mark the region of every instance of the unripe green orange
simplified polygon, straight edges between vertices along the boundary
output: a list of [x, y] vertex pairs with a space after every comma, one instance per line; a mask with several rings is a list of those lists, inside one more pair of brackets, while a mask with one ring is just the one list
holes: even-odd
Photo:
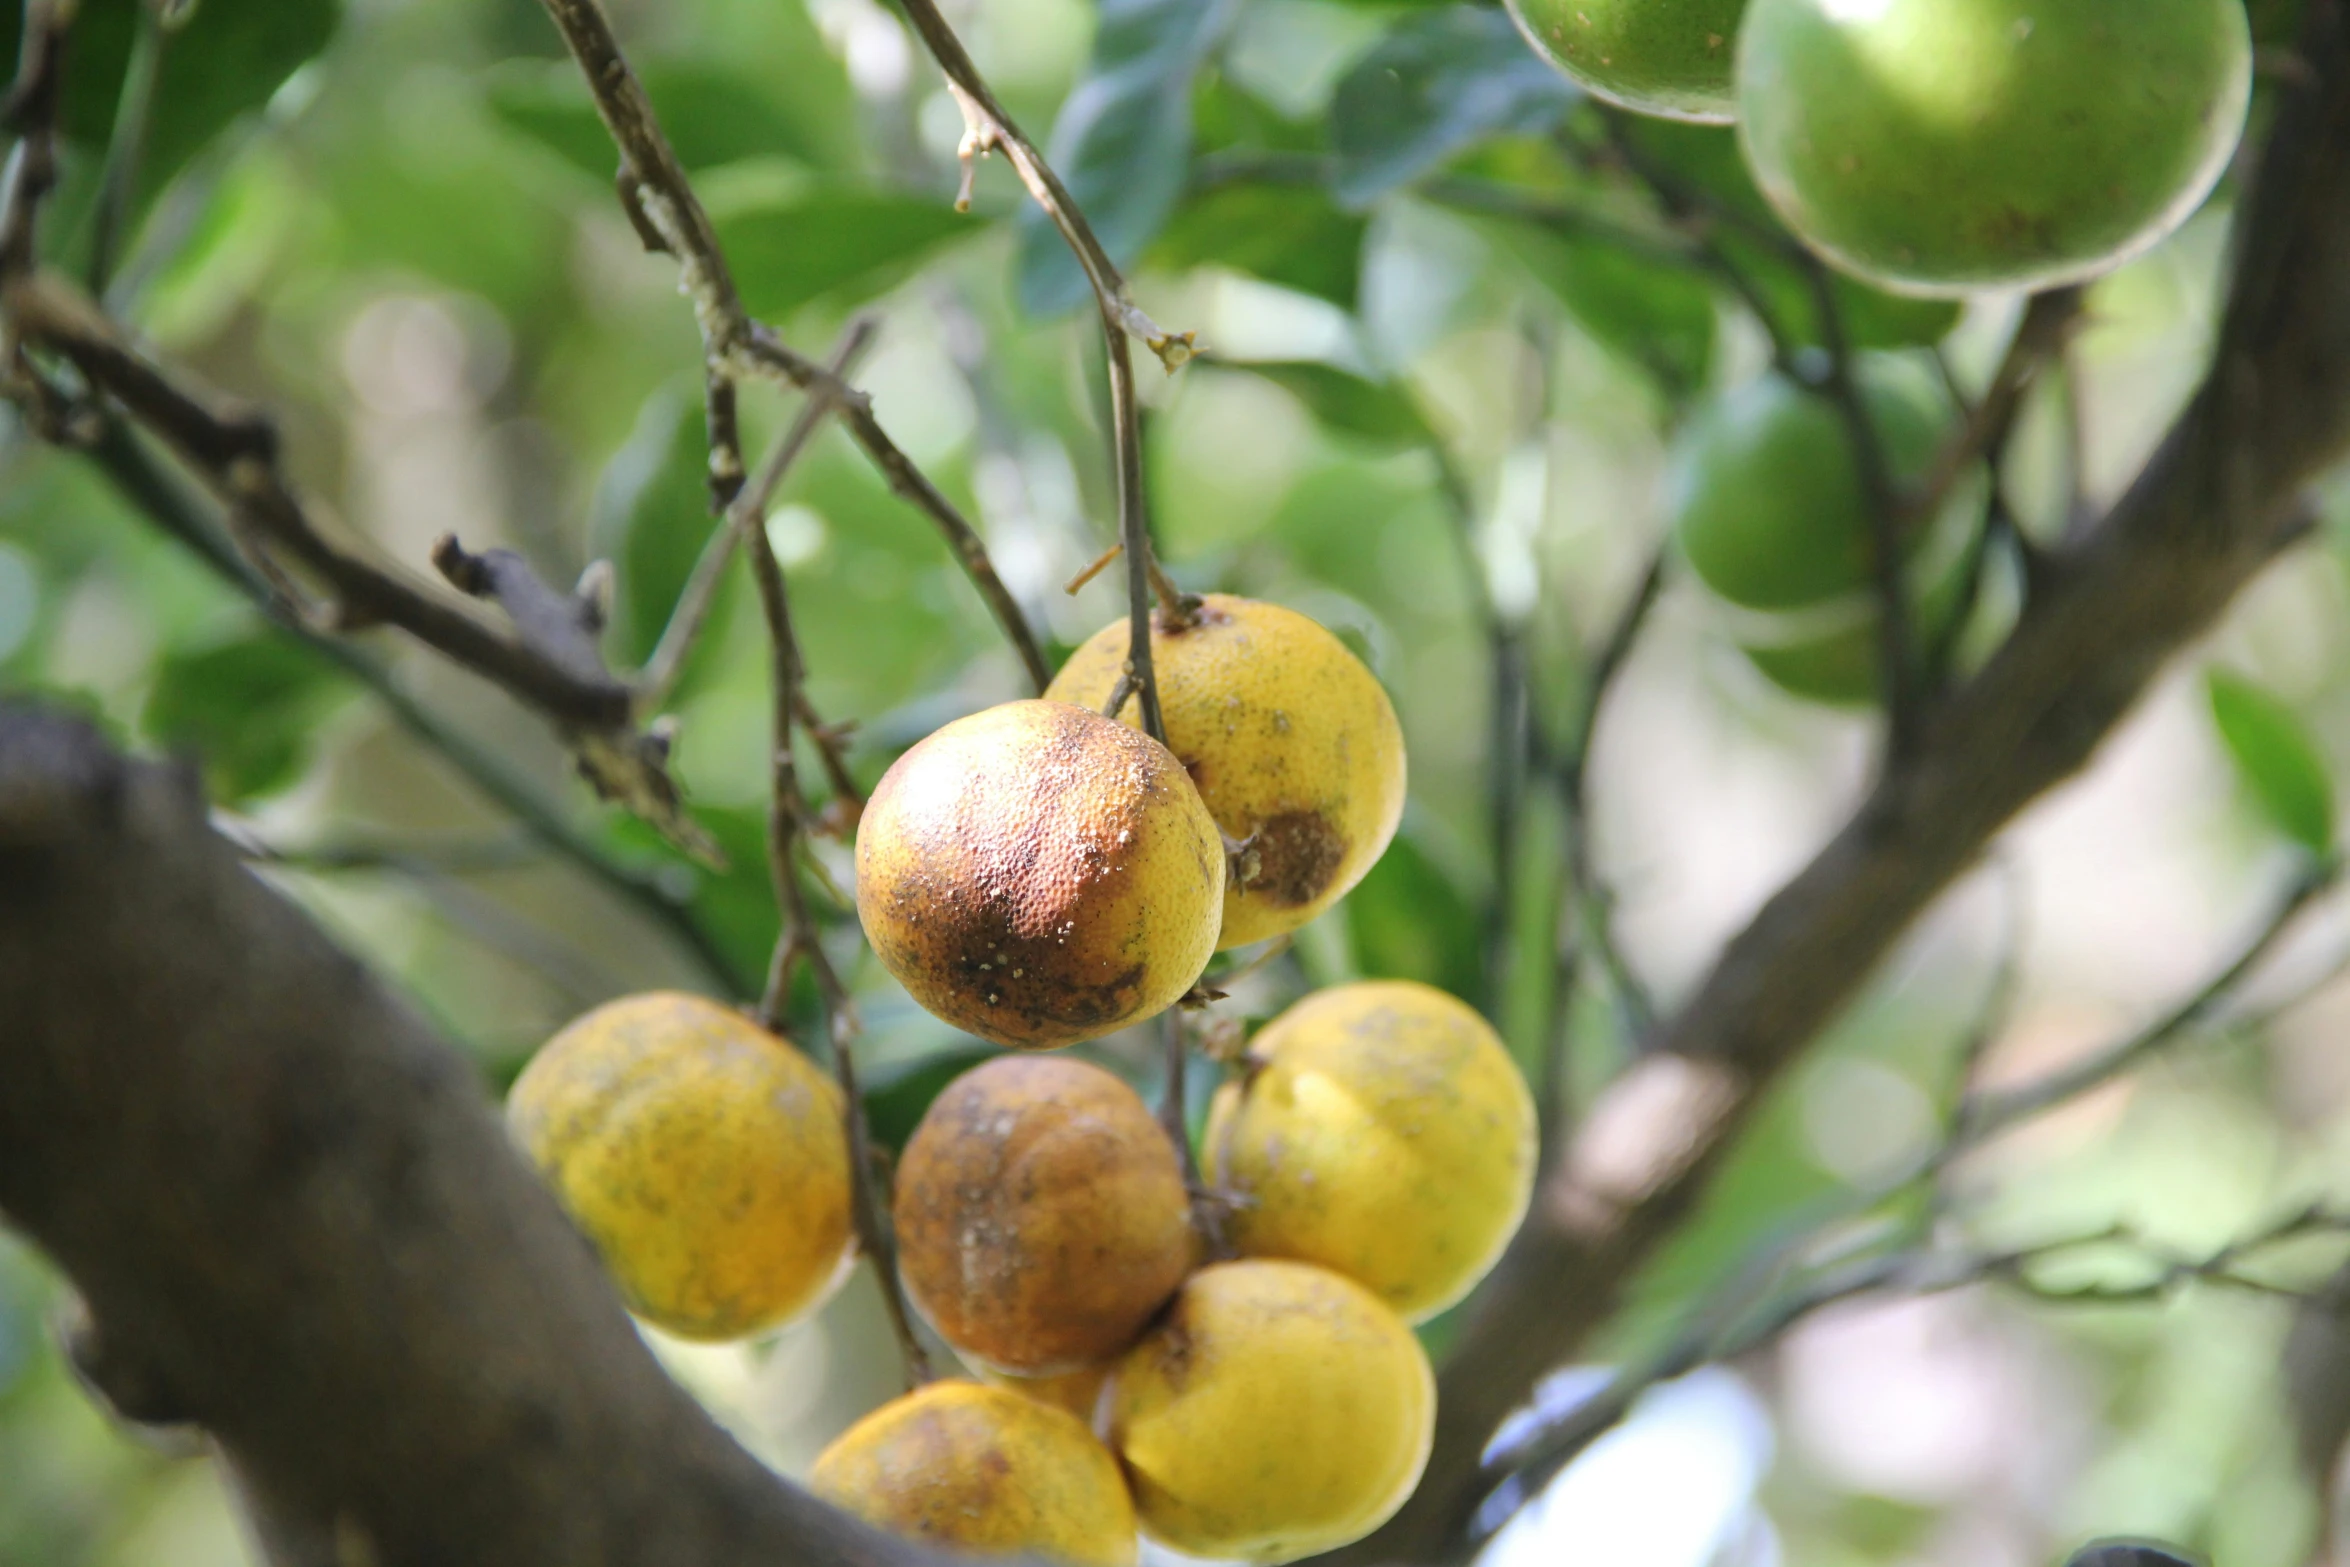
[[853, 1252], [849, 1158], [839, 1090], [804, 1055], [732, 1010], [699, 996], [653, 992], [612, 1002], [575, 1020], [545, 1045], [514, 1083], [506, 1107], [511, 1130], [610, 1269], [632, 1311], [668, 1332], [698, 1340], [729, 1340], [779, 1325], [816, 1307], [839, 1281]]
[[1841, 267], [1893, 291], [1949, 296], [1990, 289], [2043, 289], [2095, 275], [2155, 242], [2190, 214], [2217, 181], [2240, 137], [2249, 98], [2252, 54], [2243, 0], [1751, 0], [1741, 34], [1736, 73], [1740, 136], [1757, 183], [1795, 234]]
[[1188, 1194], [1173, 1145], [1134, 1091], [1103, 1069], [1063, 1057], [999, 1057], [961, 1076], [937, 1097], [905, 1149], [896, 1177], [895, 1212], [900, 1271], [913, 1303], [957, 1351], [994, 1367], [1031, 1376], [1071, 1372], [1105, 1361], [1129, 1347], [1187, 1274], [1195, 1257]]
[[1008, 1047], [1051, 1048], [1104, 1034], [1157, 1014], [1188, 991], [1213, 953], [1224, 899], [1225, 856], [1215, 823], [1180, 764], [1158, 742], [1081, 708], [1054, 701], [1018, 701], [948, 724], [903, 754], [879, 781], [860, 821], [856, 852], [858, 909], [867, 937], [884, 965], [924, 1007], [955, 1026]]
[[[1375, 677], [1339, 639], [1309, 618], [1273, 604], [1209, 593], [1190, 625], [1169, 629], [1154, 615], [1151, 644], [1168, 746], [1181, 759], [1223, 834], [1250, 843], [1243, 860], [1249, 874], [1228, 884], [1218, 945], [1230, 949], [1302, 927], [1355, 885], [1383, 853], [1400, 823], [1406, 784], [1403, 737], [1391, 703]], [[1094, 635], [1070, 657], [1047, 691], [1050, 698], [1099, 709], [1124, 674], [1130, 626], [1123, 617]], [[1129, 699], [1119, 716], [1140, 728], [1139, 704]]]
[[1512, 13], [1536, 50], [1593, 95], [1633, 111], [1675, 119], [1723, 124], [1733, 117], [1735, 44], [1745, 0], [1508, 0]]
[[1263, 1563], [1292, 1562], [1362, 1538], [1393, 1514], [1415, 1486], [1431, 1448], [1435, 1393], [1432, 1371], [1417, 1340], [1400, 1318], [1363, 1287], [1325, 1269], [1294, 1261], [1246, 1260], [1213, 1265], [1190, 1276], [1162, 1321], [1118, 1363], [1110, 1396], [1111, 1439], [1129, 1475], [1142, 1528], [1154, 1540], [1189, 1555]]
[[1027, 1555], [1081, 1567], [1130, 1567], [1137, 1555], [1134, 1512], [1125, 1481], [1109, 1451], [1072, 1414], [1018, 1393], [961, 1381], [940, 1381], [887, 1404], [848, 1430], [819, 1457], [808, 1478], [813, 1493], [883, 1529], [958, 1551], [988, 1555]]
[[[1669, 505], [1679, 546], [1698, 576], [1722, 599], [1745, 608], [1772, 610], [1807, 608], [1867, 589], [1872, 579], [1873, 537], [1869, 502], [1844, 418], [1831, 400], [1773, 372], [1749, 382], [1718, 400], [1695, 421], [1674, 452]], [[1959, 418], [1931, 368], [1909, 357], [1873, 354], [1858, 361], [1859, 389], [1893, 480], [1910, 482], [1926, 474]], [[1979, 521], [1988, 497], [1988, 480], [1978, 464], [1960, 477], [1943, 508], [1948, 527], [1969, 528]], [[1933, 531], [1941, 519], [1913, 531], [1905, 546], [1914, 552]]]
[[1487, 1272], [1517, 1229], [1530, 1200], [1538, 1147], [1535, 1107], [1522, 1075], [1489, 1024], [1456, 998], [1415, 981], [1378, 981], [1337, 986], [1304, 998], [1254, 1036], [1239, 1075], [1216, 1094], [1203, 1146], [1209, 1183], [1239, 1199], [1228, 1222], [1233, 1241], [1245, 1255], [1287, 1257], [1321, 1264], [1369, 1287], [1409, 1321], [1432, 1315], [1462, 1297]]

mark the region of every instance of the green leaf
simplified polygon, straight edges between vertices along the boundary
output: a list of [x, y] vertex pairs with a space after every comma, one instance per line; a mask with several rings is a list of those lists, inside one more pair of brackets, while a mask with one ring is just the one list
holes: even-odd
[[[1193, 78], [1239, 14], [1239, 0], [1102, 0], [1093, 54], [1085, 74], [1064, 101], [1051, 134], [1047, 155], [1112, 259], [1124, 266], [1142, 251], [1175, 211], [1190, 174]], [[1015, 289], [1021, 309], [1034, 316], [1053, 315], [1074, 307], [1090, 292], [1084, 274], [1049, 221], [1029, 203], [1019, 215]]]
[[1338, 163], [1334, 188], [1341, 203], [1361, 209], [1390, 191], [1440, 167], [1473, 144], [1496, 135], [1533, 133], [1548, 129], [1580, 95], [1574, 87], [1530, 50], [1505, 11], [1459, 4], [1406, 19], [1340, 81], [1333, 101], [1331, 127]]
[[[714, 62], [656, 58], [643, 63], [638, 71], [680, 161], [689, 171], [779, 154], [811, 167], [829, 166], [833, 152], [786, 109], [784, 96], [772, 85]], [[492, 75], [486, 96], [490, 109], [503, 124], [536, 141], [596, 180], [609, 182], [617, 165], [617, 154], [578, 69], [566, 62], [510, 62]]]
[[1325, 429], [1379, 446], [1422, 446], [1432, 436], [1414, 401], [1393, 385], [1378, 383], [1321, 362], [1295, 361], [1251, 363], [1239, 366], [1284, 388], [1306, 405]]
[[[596, 494], [590, 528], [591, 550], [614, 564], [616, 601], [610, 629], [615, 657], [631, 667], [641, 664], [652, 652], [714, 527], [707, 491], [707, 446], [701, 401], [673, 387], [655, 393], [642, 407], [634, 431], [604, 471]], [[722, 645], [729, 598], [721, 593], [703, 630], [701, 650]]]
[[309, 648], [282, 634], [263, 630], [194, 649], [170, 651], [160, 662], [142, 714], [142, 727], [151, 738], [195, 754], [203, 765], [208, 791], [217, 800], [234, 803], [274, 792], [297, 779], [308, 760], [311, 733], [319, 717], [342, 690], [335, 667]]
[[723, 207], [713, 201], [712, 217], [732, 267], [744, 304], [755, 315], [776, 319], [819, 299], [846, 306], [874, 296], [905, 278], [926, 255], [948, 242], [980, 233], [985, 224], [942, 202], [876, 190], [845, 187], [814, 187], [792, 194]]
[[1465, 998], [1475, 997], [1481, 981], [1480, 924], [1472, 901], [1423, 846], [1408, 823], [1375, 866], [1344, 900], [1348, 933], [1357, 968], [1365, 977], [1415, 979]]
[[1515, 219], [1481, 218], [1477, 225], [1528, 269], [1534, 279], [1558, 298], [1581, 327], [1606, 348], [1647, 370], [1670, 392], [1685, 393], [1704, 384], [1718, 328], [1713, 291], [1695, 274], [1666, 268], [1602, 240], [1564, 235]]
[[[152, 196], [209, 142], [241, 116], [262, 107], [299, 67], [322, 51], [333, 36], [341, 13], [337, 0], [202, 0], [184, 26], [165, 39], [140, 172], [141, 192]], [[61, 106], [63, 129], [71, 141], [101, 149], [111, 136], [142, 0], [83, 0], [67, 52]], [[8, 0], [0, 9], [0, 67], [13, 77], [22, 33], [23, 0]]]
[[2237, 769], [2272, 824], [2315, 854], [2329, 853], [2334, 843], [2335, 811], [2331, 772], [2302, 720], [2290, 707], [2249, 681], [2226, 670], [2213, 669], [2207, 679], [2214, 721]]
[[1172, 270], [1217, 263], [1353, 310], [1357, 300], [1366, 219], [1340, 210], [1323, 191], [1313, 187], [1236, 184], [1207, 190], [1187, 199], [1146, 254], [1151, 264]]

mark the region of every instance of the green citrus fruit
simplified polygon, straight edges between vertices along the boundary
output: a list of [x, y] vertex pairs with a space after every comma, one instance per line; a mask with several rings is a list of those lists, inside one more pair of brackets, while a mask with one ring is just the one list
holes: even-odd
[[[1772, 373], [1732, 391], [1696, 421], [1674, 454], [1669, 504], [1681, 549], [1698, 576], [1721, 598], [1747, 609], [1784, 610], [1816, 606], [1863, 589], [1873, 578], [1870, 510], [1846, 425], [1833, 401]], [[1893, 478], [1913, 481], [1925, 474], [1958, 421], [1934, 371], [1916, 359], [1888, 355], [1862, 358], [1857, 371], [1862, 397]], [[1978, 520], [1988, 497], [1987, 478], [1978, 467], [1953, 486], [1945, 508]], [[1908, 541], [1915, 549], [1930, 527]]]
[[[1874, 593], [1863, 589], [1816, 610], [1746, 617], [1735, 636], [1743, 653], [1759, 672], [1789, 694], [1810, 701], [1839, 706], [1870, 706], [1880, 701], [1879, 624]], [[1974, 529], [1945, 528], [1939, 538], [1922, 548], [1908, 570], [1909, 633], [1913, 646], [1930, 648], [1950, 633], [1953, 619], [1965, 606], [1965, 590], [1973, 557]]]
[[1715, 123], [1729, 122], [1734, 112], [1733, 66], [1740, 16], [1747, 0], [1509, 0], [1510, 10], [1537, 51], [1595, 96], [1638, 112], [1676, 119]]
[[1737, 53], [1737, 112], [1744, 148], [1758, 183], [1795, 234], [1838, 265], [1891, 290], [1931, 295], [2052, 286], [2098, 274], [2155, 242], [2190, 214], [2216, 182], [2241, 134], [2250, 92], [2250, 39], [2242, 0], [1752, 0]]

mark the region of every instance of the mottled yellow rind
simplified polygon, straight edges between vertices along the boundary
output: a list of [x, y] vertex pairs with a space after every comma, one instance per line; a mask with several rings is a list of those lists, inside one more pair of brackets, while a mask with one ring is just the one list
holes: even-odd
[[507, 1103], [508, 1124], [570, 1215], [598, 1250], [633, 1312], [668, 1332], [694, 1340], [726, 1340], [771, 1328], [814, 1309], [841, 1279], [853, 1245], [848, 1152], [838, 1088], [803, 1055], [739, 1014], [708, 999], [683, 993], [649, 993], [614, 1001], [577, 1019], [547, 1043], [515, 1082]]
[[1415, 981], [1379, 981], [1338, 986], [1306, 997], [1254, 1036], [1244, 1072], [1217, 1093], [1203, 1145], [1209, 1180], [1240, 1198], [1229, 1227], [1243, 1255], [1288, 1257], [1322, 1264], [1369, 1287], [1409, 1320], [1423, 1320], [1462, 1298], [1499, 1258], [1528, 1209], [1538, 1153], [1536, 1110], [1521, 1073], [1490, 1025], [1459, 1000]]
[[1215, 823], [1176, 759], [1154, 740], [1079, 708], [1046, 700], [1001, 705], [945, 726], [902, 755], [879, 782], [861, 820], [857, 843], [857, 904], [867, 937], [886, 967], [924, 1007], [954, 1026], [1008, 1047], [1043, 1049], [1095, 1037], [1158, 1014], [1188, 991], [1215, 948], [1226, 864]]
[[[1361, 880], [1395, 835], [1405, 801], [1406, 767], [1402, 731], [1385, 690], [1342, 641], [1311, 619], [1280, 606], [1221, 594], [1204, 595], [1196, 624], [1172, 632], [1154, 622], [1152, 650], [1169, 747], [1184, 764], [1223, 833], [1253, 843], [1254, 875], [1227, 885], [1219, 948], [1245, 945], [1293, 931], [1318, 915]], [[1094, 635], [1071, 656], [1046, 692], [1049, 698], [1099, 710], [1123, 674], [1129, 647], [1129, 624], [1122, 618]], [[1122, 722], [1140, 728], [1139, 705], [1130, 700], [1121, 711]]]
[[1072, 1414], [1021, 1394], [962, 1381], [939, 1381], [894, 1401], [852, 1426], [819, 1457], [808, 1478], [813, 1493], [885, 1530], [965, 1552], [992, 1555], [1031, 1555], [1084, 1567], [1131, 1567], [1137, 1556], [1135, 1517], [1127, 1486], [1112, 1455]]
[[1130, 1346], [1188, 1273], [1195, 1257], [1189, 1198], [1174, 1147], [1134, 1090], [1100, 1067], [1058, 1056], [1004, 1056], [962, 1075], [935, 1099], [897, 1165], [894, 1206], [900, 1274], [915, 1305], [956, 1351], [1008, 1371], [1031, 1375], [1067, 1372], [1106, 1361]]
[[1248, 1260], [1205, 1267], [1189, 1279], [1164, 1318], [1116, 1367], [1110, 1399], [1111, 1441], [1126, 1466], [1142, 1528], [1153, 1540], [1190, 1555], [1273, 1564], [1298, 1560], [1362, 1538], [1393, 1514], [1416, 1485], [1431, 1448], [1435, 1402], [1434, 1377], [1418, 1341], [1399, 1317], [1361, 1286], [1321, 1267], [1288, 1261]]

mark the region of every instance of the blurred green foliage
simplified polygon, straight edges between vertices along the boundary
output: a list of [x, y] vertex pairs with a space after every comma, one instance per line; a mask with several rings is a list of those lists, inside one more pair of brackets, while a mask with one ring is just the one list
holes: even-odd
[[[1567, 1117], [1637, 1051], [1638, 1001], [1610, 976], [1564, 875], [1567, 760], [1598, 646], [1657, 548], [1663, 457], [1690, 411], [1768, 363], [1764, 315], [1798, 354], [1825, 340], [1812, 278], [1776, 237], [1728, 131], [1617, 120], [1543, 68], [1492, 6], [1323, 0], [981, 0], [953, 17], [1013, 114], [1040, 137], [1154, 318], [1201, 331], [1210, 358], [1147, 387], [1150, 502], [1180, 582], [1274, 598], [1322, 619], [1365, 655], [1393, 692], [1410, 744], [1413, 803], [1395, 847], [1341, 907], [1236, 988], [1225, 1015], [1262, 1022], [1308, 987], [1381, 974], [1421, 978], [1477, 1001]], [[697, 339], [668, 258], [647, 255], [612, 199], [612, 149], [533, 0], [205, 0], [159, 44], [159, 97], [113, 303], [164, 351], [281, 413], [292, 472], [331, 513], [412, 569], [438, 532], [521, 550], [556, 581], [613, 561], [615, 667], [642, 662], [709, 536]], [[394, 698], [288, 636], [90, 466], [12, 428], [0, 453], [0, 685], [82, 705], [135, 744], [188, 751], [239, 828], [287, 851], [393, 843], [400, 855], [270, 874], [504, 1081], [551, 1028], [594, 1001], [651, 985], [755, 989], [777, 929], [764, 858], [768, 666], [746, 583], [731, 577], [676, 695], [678, 773], [729, 864], [700, 868], [585, 797], [544, 726], [412, 646], [369, 632]], [[1072, 598], [1060, 589], [1111, 537], [1098, 333], [1077, 270], [997, 158], [957, 214], [959, 116], [892, 11], [866, 0], [614, 0], [615, 21], [730, 250], [745, 299], [812, 355], [864, 309], [882, 324], [862, 377], [886, 426], [977, 525], [1048, 646], [1064, 650], [1121, 611], [1113, 572]], [[2164, 1311], [2077, 1316], [1978, 1302], [2041, 1392], [2002, 1405], [2031, 1474], [1908, 1491], [1837, 1468], [1788, 1394], [1785, 1449], [1763, 1496], [1790, 1561], [1873, 1567], [1994, 1535], [2023, 1559], [2077, 1526], [2173, 1533], [2247, 1567], [2302, 1561], [2312, 1496], [2282, 1440], [2273, 1309], [2192, 1298]], [[2043, 870], [2028, 1001], [2002, 1046], [2029, 1063], [2159, 1008], [2238, 934], [2286, 842], [2331, 847], [2333, 767], [2350, 736], [2341, 531], [2222, 636], [2259, 685], [2215, 677], [2208, 703], [2162, 704], [2128, 764], [2161, 776]], [[1867, 719], [1805, 708], [1753, 676], [1718, 605], [1672, 582], [1597, 731], [1591, 818], [1628, 962], [1667, 1003], [1849, 805]], [[2007, 920], [1971, 893], [1897, 961], [1758, 1118], [1709, 1203], [1635, 1291], [1607, 1352], [1652, 1348], [1764, 1238], [1859, 1186], [1938, 1125]], [[1981, 1181], [1985, 1222], [2045, 1231], [2129, 1212], [2181, 1246], [2216, 1244], [2273, 1205], [2350, 1175], [2341, 1076], [2290, 1030], [2199, 1046], [2080, 1134], [2017, 1150]], [[855, 728], [849, 765], [865, 784], [936, 723], [1020, 692], [1018, 668], [932, 528], [835, 431], [792, 473], [768, 526], [791, 578], [816, 708]], [[242, 1551], [206, 1468], [108, 1430], [48, 1348], [57, 1285], [33, 1256], [0, 1240], [0, 1567], [235, 1562]], [[2018, 515], [2048, 536], [2124, 481], [2198, 373], [2218, 269], [2215, 219], [2095, 291], [2073, 385], [2034, 392], [2006, 474]], [[869, 1397], [886, 1343], [832, 1314], [811, 1335], [751, 1351], [705, 1390], [768, 1456], [794, 1463]], [[820, 844], [808, 875], [859, 1005], [874, 1127], [894, 1147], [977, 1047], [910, 1004], [857, 948], [842, 845]], [[46, 238], [60, 264], [82, 267], [137, 17], [134, 0], [88, 0], [67, 94], [68, 174]], [[1826, 289], [1856, 347], [1938, 346], [1962, 386], [1987, 378], [2013, 308], [1909, 302], [1835, 278]], [[517, 780], [543, 819], [527, 834], [402, 706], [413, 703]], [[1987, 579], [1966, 656], [1992, 646], [2016, 602], [2008, 560]], [[1155, 1093], [1152, 1037], [1087, 1050]], [[648, 891], [629, 897], [548, 842], [563, 833]], [[1521, 713], [1544, 737], [1523, 774], [1494, 766]], [[753, 450], [791, 409], [745, 390]], [[1523, 659], [1521, 684], [1495, 680], [1495, 624]], [[2230, 766], [2266, 815], [2243, 832]], [[2291, 5], [2263, 3], [2263, 37], [2287, 37]]]

